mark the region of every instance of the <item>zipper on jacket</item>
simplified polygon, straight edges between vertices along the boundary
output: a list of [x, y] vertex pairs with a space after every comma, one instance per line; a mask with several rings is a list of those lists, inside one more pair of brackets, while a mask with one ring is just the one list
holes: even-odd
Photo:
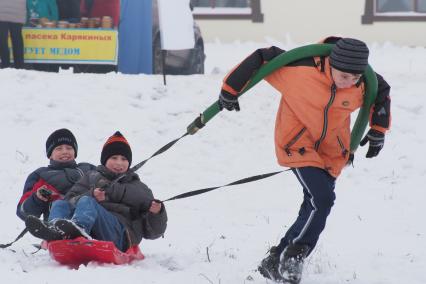
[[342, 156], [345, 157], [346, 157], [346, 156], [348, 152], [348, 151], [345, 147], [339, 136], [337, 136], [337, 139], [340, 146], [342, 150]]
[[297, 142], [306, 130], [306, 127], [304, 127], [285, 145], [284, 149], [288, 156], [292, 156], [292, 154], [289, 148]]
[[336, 86], [334, 82], [331, 87], [331, 95], [328, 103], [324, 109], [324, 114], [323, 129], [320, 137], [315, 143], [315, 149], [317, 152], [321, 143], [325, 138], [327, 132], [328, 122], [328, 112], [335, 98], [336, 92]]

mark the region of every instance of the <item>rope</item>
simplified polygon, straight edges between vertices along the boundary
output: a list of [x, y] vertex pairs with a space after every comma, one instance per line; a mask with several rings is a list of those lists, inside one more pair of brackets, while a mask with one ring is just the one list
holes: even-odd
[[152, 156], [145, 160], [139, 163], [130, 169], [134, 172], [138, 170], [148, 161], [152, 158], [163, 153], [169, 149], [180, 140], [189, 134], [187, 133], [185, 133], [185, 134], [178, 138], [172, 141], [165, 145], [153, 154]]
[[14, 243], [16, 242], [24, 236], [28, 231], [28, 230], [26, 227], [16, 238], [15, 240], [7, 244], [0, 244], [0, 248], [4, 249], [5, 248], [9, 247], [10, 246]]
[[278, 174], [287, 171], [292, 170], [290, 169], [286, 169], [288, 170], [284, 170], [265, 174], [257, 175], [241, 179], [222, 186], [212, 187], [195, 190], [183, 193], [170, 198], [163, 201], [161, 202], [165, 202], [180, 199], [191, 197], [197, 195], [203, 194], [220, 188], [236, 185], [247, 183], [267, 178]]

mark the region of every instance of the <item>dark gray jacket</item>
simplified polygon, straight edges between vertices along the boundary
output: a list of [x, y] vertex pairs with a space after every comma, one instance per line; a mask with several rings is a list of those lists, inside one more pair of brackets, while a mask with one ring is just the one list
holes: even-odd
[[66, 195], [64, 198], [73, 204], [77, 203], [79, 198], [84, 195], [93, 196], [93, 190], [96, 188], [103, 188], [106, 193], [106, 200], [100, 203], [103, 207], [115, 215], [126, 228], [129, 237], [130, 245], [139, 244], [143, 238], [148, 239], [155, 239], [163, 235], [166, 229], [167, 223], [167, 214], [163, 203], [161, 211], [157, 214], [151, 214], [148, 210], [154, 197], [151, 190], [145, 184], [140, 181], [139, 177], [136, 173], [129, 171], [126, 173], [125, 177], [114, 183], [113, 182], [119, 175], [112, 172], [103, 166], [98, 166], [95, 171], [89, 171], [80, 181], [76, 183]]
[[19, 23], [24, 24], [26, 20], [26, 0], [0, 0], [0, 21], [6, 22]]

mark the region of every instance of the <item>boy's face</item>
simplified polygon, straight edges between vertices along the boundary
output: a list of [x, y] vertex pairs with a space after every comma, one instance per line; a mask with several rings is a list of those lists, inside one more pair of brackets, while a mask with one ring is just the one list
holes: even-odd
[[105, 164], [106, 168], [115, 173], [122, 174], [120, 173], [124, 173], [128, 170], [129, 166], [129, 162], [126, 157], [125, 157], [121, 155], [114, 155], [110, 157], [109, 157]]
[[52, 160], [60, 162], [67, 162], [71, 161], [75, 159], [75, 152], [73, 147], [69, 145], [63, 144], [64, 145], [60, 145], [54, 148], [50, 157]]
[[331, 68], [332, 76], [333, 80], [336, 85], [336, 87], [341, 89], [344, 88], [349, 88], [353, 86], [358, 82], [362, 75], [363, 74], [353, 74], [340, 71], [334, 68]]

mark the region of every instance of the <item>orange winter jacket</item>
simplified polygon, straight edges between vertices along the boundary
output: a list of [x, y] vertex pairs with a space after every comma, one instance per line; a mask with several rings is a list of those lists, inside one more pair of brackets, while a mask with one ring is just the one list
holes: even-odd
[[[363, 102], [364, 86], [362, 82], [350, 88], [344, 89], [336, 89], [331, 76], [328, 57], [320, 57], [316, 58], [307, 58], [281, 68], [275, 71], [265, 78], [282, 96], [276, 118], [275, 133], [275, 150], [279, 165], [295, 168], [309, 166], [317, 167], [328, 171], [330, 175], [337, 177], [348, 160], [350, 152], [350, 117], [351, 113], [361, 107]], [[283, 51], [275, 47], [258, 50], [242, 62], [225, 78], [222, 92], [236, 95], [244, 88], [255, 69]], [[372, 111], [371, 122], [371, 127], [383, 132], [389, 127], [390, 119], [390, 107], [389, 92], [390, 88], [380, 75], [377, 75], [379, 82], [379, 93]]]
[[[347, 89], [336, 89], [331, 76], [330, 72], [321, 72], [321, 64], [315, 68], [307, 66], [283, 67], [270, 75], [265, 79], [282, 94], [281, 100], [276, 119], [275, 134], [275, 149], [279, 164], [283, 166], [294, 167], [314, 166], [327, 170], [332, 176], [337, 177], [348, 160], [350, 147], [350, 114], [363, 105], [363, 84]], [[328, 58], [324, 61], [325, 70], [329, 70]], [[320, 63], [321, 58], [316, 58], [316, 62]]]

